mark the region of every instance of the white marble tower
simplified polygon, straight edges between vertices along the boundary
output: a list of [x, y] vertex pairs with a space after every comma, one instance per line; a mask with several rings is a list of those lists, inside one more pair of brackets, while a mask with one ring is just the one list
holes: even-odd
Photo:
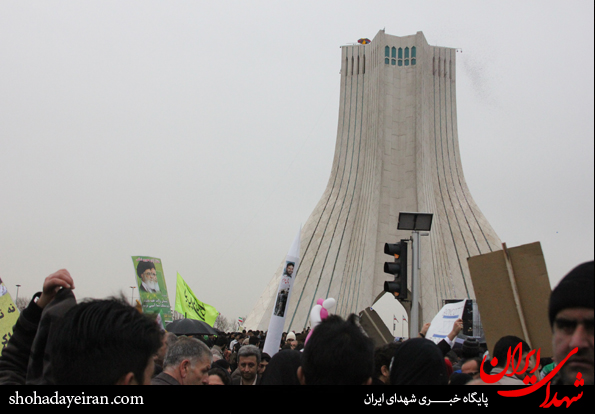
[[[383, 291], [384, 281], [393, 279], [382, 271], [384, 262], [391, 259], [383, 253], [384, 244], [411, 237], [411, 232], [397, 230], [399, 211], [434, 213], [431, 234], [421, 239], [420, 301], [421, 307], [420, 322], [434, 315], [442, 306], [442, 299], [475, 299], [467, 262], [468, 257], [502, 249], [500, 240], [473, 200], [464, 179], [458, 144], [456, 101], [456, 52], [454, 48], [429, 46], [422, 32], [410, 36], [396, 37], [380, 31], [370, 44], [342, 46], [340, 108], [334, 160], [327, 188], [301, 231], [301, 263], [296, 276], [287, 314], [285, 330], [300, 331], [309, 324], [309, 313], [318, 298], [334, 297], [338, 303], [334, 313], [344, 316], [359, 312], [372, 304], [377, 295]], [[283, 262], [248, 316], [244, 326], [249, 329], [267, 330], [283, 266]]]

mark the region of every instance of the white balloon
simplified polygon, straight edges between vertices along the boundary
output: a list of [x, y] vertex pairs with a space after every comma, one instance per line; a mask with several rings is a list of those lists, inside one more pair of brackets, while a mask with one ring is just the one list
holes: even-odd
[[322, 306], [329, 311], [334, 308], [336, 304], [336, 300], [333, 298], [327, 298], [327, 299], [323, 301], [323, 305]]
[[310, 315], [311, 325], [311, 330], [321, 322], [321, 312], [322, 306], [318, 304], [312, 308]]

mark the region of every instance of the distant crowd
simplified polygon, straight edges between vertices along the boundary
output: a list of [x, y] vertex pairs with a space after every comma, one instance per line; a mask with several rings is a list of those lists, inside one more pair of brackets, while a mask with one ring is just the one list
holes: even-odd
[[423, 325], [418, 337], [376, 345], [360, 326], [358, 316], [354, 314], [345, 317], [330, 315], [311, 331], [284, 332], [277, 351], [272, 355], [262, 352], [267, 332], [259, 331], [228, 332], [213, 336], [175, 334], [161, 329], [155, 320], [129, 305], [124, 298], [92, 299], [77, 303], [73, 294], [74, 280], [67, 270], [63, 269], [47, 277], [41, 290], [21, 313], [10, 338], [0, 357], [0, 384], [181, 385], [466, 385], [493, 384], [526, 386], [546, 377], [554, 384], [593, 384], [594, 265], [592, 261], [580, 265], [569, 272], [552, 291], [549, 303], [549, 322], [551, 329], [553, 355], [538, 355], [523, 339], [511, 335], [500, 338], [491, 349], [473, 337], [462, 337], [462, 320], [455, 321], [451, 333], [437, 344], [425, 337], [430, 324]]

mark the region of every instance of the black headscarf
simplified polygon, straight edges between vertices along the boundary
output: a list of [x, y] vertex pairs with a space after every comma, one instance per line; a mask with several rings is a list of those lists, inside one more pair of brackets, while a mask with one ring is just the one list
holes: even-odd
[[272, 357], [264, 372], [261, 385], [300, 385], [297, 375], [297, 370], [301, 363], [301, 352], [294, 350], [289, 349], [285, 350], [281, 350]]
[[421, 338], [414, 338], [405, 341], [397, 350], [394, 355], [390, 372], [390, 385], [446, 385], [448, 382], [448, 375], [442, 352], [436, 344], [430, 340]]

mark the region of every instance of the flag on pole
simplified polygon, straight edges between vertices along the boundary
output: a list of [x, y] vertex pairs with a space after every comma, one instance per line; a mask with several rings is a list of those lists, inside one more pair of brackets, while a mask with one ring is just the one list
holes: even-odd
[[190, 288], [183, 279], [179, 273], [177, 273], [176, 293], [175, 306], [175, 310], [189, 319], [201, 320], [212, 326], [213, 326], [218, 315], [217, 310], [212, 306], [198, 300]]
[[397, 321], [395, 322], [400, 323], [398, 319], [397, 319], [395, 315], [393, 315], [394, 321]]
[[0, 277], [0, 356], [2, 351], [6, 346], [13, 333], [13, 328], [19, 317], [20, 313], [7, 290]]
[[271, 357], [279, 351], [279, 346], [283, 331], [286, 316], [286, 312], [290, 297], [293, 284], [297, 274], [299, 263], [301, 226], [286, 257], [280, 280], [276, 299], [269, 325], [268, 331], [263, 349], [263, 353], [268, 353]]

